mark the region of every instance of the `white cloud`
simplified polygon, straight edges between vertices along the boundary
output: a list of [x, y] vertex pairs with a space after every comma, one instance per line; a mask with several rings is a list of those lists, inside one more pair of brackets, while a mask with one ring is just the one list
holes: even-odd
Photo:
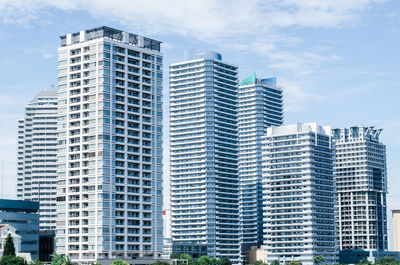
[[295, 112], [304, 109], [310, 102], [315, 101], [319, 101], [325, 99], [326, 97], [322, 95], [317, 94], [313, 92], [301, 85], [302, 83], [301, 81], [284, 78], [280, 78], [279, 83], [283, 86], [284, 90], [284, 106], [285, 112]]
[[323, 64], [327, 62], [331, 62], [341, 60], [341, 56], [334, 54], [323, 54], [315, 52], [307, 51], [300, 52], [296, 53], [285, 51], [275, 51], [275, 52], [268, 55], [268, 56], [273, 63], [269, 64], [271, 68], [276, 68], [293, 74], [296, 76], [304, 76], [312, 74], [314, 68], [319, 68]]
[[125, 0], [74, 0], [64, 1], [42, 0], [1, 0], [0, 5], [1, 16], [4, 22], [22, 23], [28, 23], [33, 20], [40, 19], [40, 14], [44, 9], [49, 8], [64, 10], [85, 10], [95, 17], [105, 18], [115, 20], [131, 29], [141, 29], [148, 34], [171, 34], [188, 35], [200, 39], [209, 38], [232, 37], [242, 34], [262, 34], [267, 33], [276, 28], [296, 26], [307, 27], [337, 27], [357, 22], [357, 15], [360, 11], [374, 3], [383, 2], [379, 0], [340, 0], [332, 1], [310, 0], [252, 0], [248, 1], [210, 0], [195, 0], [191, 1], [181, 0], [166, 1], [162, 0], [135, 1]]
[[23, 48], [23, 51], [28, 54], [37, 54], [41, 55], [44, 59], [48, 59], [52, 58], [57, 54], [56, 51], [57, 51], [56, 47], [51, 46], [48, 46], [41, 48], [27, 47]]

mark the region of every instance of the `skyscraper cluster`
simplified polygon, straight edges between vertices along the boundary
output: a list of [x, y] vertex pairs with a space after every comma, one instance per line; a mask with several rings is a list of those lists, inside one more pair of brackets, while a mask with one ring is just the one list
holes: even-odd
[[162, 251], [164, 235], [163, 212], [163, 182], [169, 175], [172, 252], [189, 254], [196, 258], [204, 254], [214, 258], [228, 258], [235, 264], [249, 263], [249, 253], [261, 248], [267, 262], [299, 260], [306, 265], [311, 265], [315, 256], [324, 256], [329, 264], [338, 263], [338, 250], [357, 248], [369, 250], [387, 250], [386, 195], [386, 148], [379, 140], [380, 129], [358, 126], [334, 129], [314, 123], [284, 124], [283, 90], [273, 78], [258, 78], [255, 73], [239, 82], [239, 66], [223, 60], [221, 54], [208, 51], [186, 53], [185, 60], [169, 65], [170, 123], [170, 172], [162, 172], [163, 116], [163, 55], [160, 49], [160, 41], [107, 27], [100, 27], [61, 36], [61, 46], [58, 51], [58, 90], [42, 91], [27, 105], [24, 118], [18, 122], [18, 198], [40, 201], [40, 229], [56, 231], [55, 252], [68, 256], [75, 262], [87, 263], [116, 258], [129, 259], [158, 259]]

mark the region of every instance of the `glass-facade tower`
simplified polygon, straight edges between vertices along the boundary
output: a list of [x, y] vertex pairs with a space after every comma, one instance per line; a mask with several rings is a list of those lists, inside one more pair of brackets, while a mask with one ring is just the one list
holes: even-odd
[[170, 66], [170, 118], [171, 166], [170, 170], [171, 188], [171, 223], [172, 239], [174, 247], [179, 245], [183, 248], [190, 246], [206, 246], [207, 256], [220, 258], [227, 257], [234, 263], [239, 263], [239, 199], [238, 176], [237, 101], [237, 66], [222, 61], [221, 55], [213, 52], [203, 52], [194, 55], [183, 62], [175, 63]]
[[277, 86], [275, 78], [257, 79], [255, 73], [250, 76], [239, 83], [238, 96], [238, 125], [239, 147], [239, 169], [240, 211], [240, 228], [241, 250], [243, 255], [249, 250], [251, 246], [260, 246], [263, 242], [263, 210], [262, 187], [262, 138], [265, 134], [267, 128], [273, 125], [278, 126], [283, 123], [283, 93], [281, 88]]
[[100, 27], [61, 36], [61, 46], [58, 50], [58, 170], [56, 252], [67, 255], [75, 262], [91, 262], [103, 259], [149, 257], [157, 257], [162, 250], [163, 227], [162, 218], [162, 66], [163, 57], [160, 51], [160, 42], [141, 36], [107, 27]]

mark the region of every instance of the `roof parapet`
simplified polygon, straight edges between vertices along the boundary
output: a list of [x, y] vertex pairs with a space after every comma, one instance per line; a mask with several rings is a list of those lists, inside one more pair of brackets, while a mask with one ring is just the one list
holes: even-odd
[[134, 34], [127, 32], [104, 26], [99, 27], [68, 34], [60, 36], [61, 42], [61, 47], [63, 47], [95, 39], [102, 38], [108, 38], [117, 41], [122, 42], [147, 49], [160, 51], [160, 47], [162, 42], [152, 39]]

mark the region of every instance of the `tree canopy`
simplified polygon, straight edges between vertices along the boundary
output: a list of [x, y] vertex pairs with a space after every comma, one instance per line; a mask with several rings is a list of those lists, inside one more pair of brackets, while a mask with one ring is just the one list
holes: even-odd
[[392, 257], [385, 257], [375, 262], [376, 265], [398, 265], [400, 264], [397, 260]]
[[38, 259], [35, 260], [30, 262], [29, 265], [45, 265]]
[[277, 260], [273, 260], [271, 263], [271, 265], [280, 265], [280, 262]]
[[287, 262], [286, 265], [302, 265], [302, 263], [301, 262], [296, 260], [292, 260], [292, 261]]
[[6, 256], [3, 255], [0, 261], [0, 265], [27, 265], [27, 263], [24, 258], [21, 257], [11, 256], [10, 255]]
[[59, 255], [55, 253], [53, 255], [52, 253], [52, 258], [51, 265], [70, 265], [72, 264], [70, 258], [62, 255]]
[[[123, 261], [120, 259], [118, 260], [114, 260], [112, 263], [112, 265], [129, 265], [127, 262]], [[163, 264], [157, 264], [160, 265], [165, 265]], [[156, 262], [157, 263], [152, 263], [154, 264], [158, 263]]]
[[11, 234], [8, 234], [6, 239], [3, 252], [3, 256], [11, 256], [15, 257], [16, 256], [14, 243]]
[[[253, 261], [252, 265], [269, 265], [261, 260], [258, 260], [254, 262]], [[270, 264], [272, 265], [272, 263]]]
[[313, 263], [317, 265], [325, 264], [327, 261], [324, 256], [320, 255], [318, 256], [313, 257]]
[[194, 265], [232, 265], [231, 261], [227, 258], [218, 259], [216, 258], [211, 259], [209, 256], [203, 256], [199, 258], [194, 262]]
[[[192, 257], [188, 254], [183, 254], [173, 253], [175, 254], [171, 254], [170, 257], [172, 259], [178, 259], [187, 260], [187, 263], [189, 265], [193, 265], [194, 263]], [[178, 261], [177, 264], [180, 265], [185, 265], [186, 263], [185, 261]]]
[[152, 264], [153, 265], [171, 265], [166, 261], [158, 261]]

